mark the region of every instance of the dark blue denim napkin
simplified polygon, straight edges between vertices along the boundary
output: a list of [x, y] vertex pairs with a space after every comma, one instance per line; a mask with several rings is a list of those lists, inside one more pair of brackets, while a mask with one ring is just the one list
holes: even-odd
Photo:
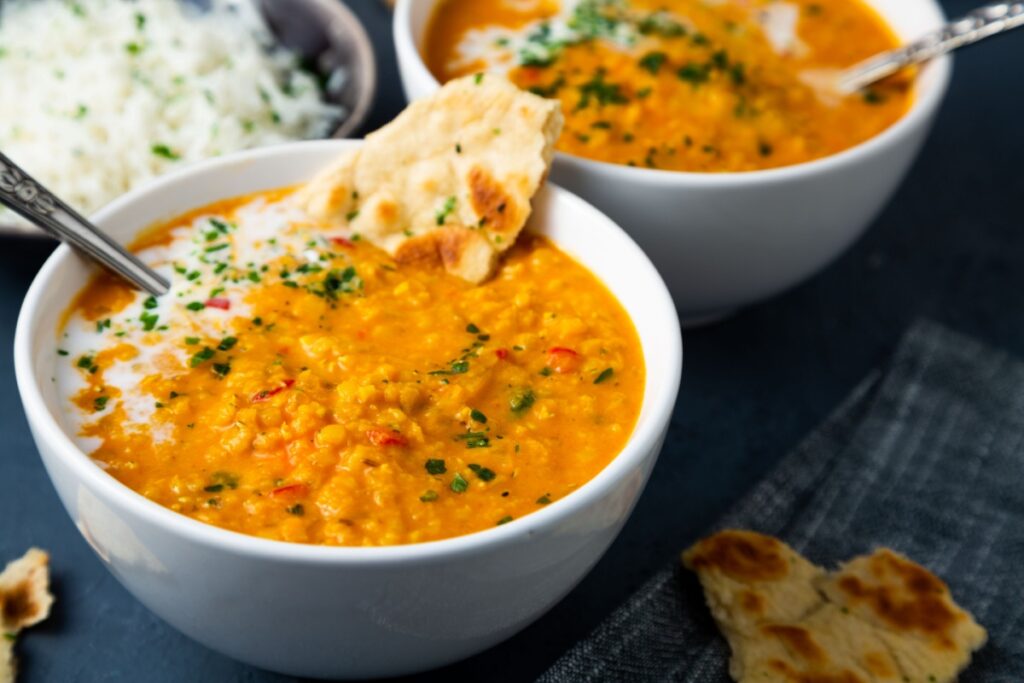
[[[1024, 679], [1024, 363], [935, 324], [921, 322], [906, 335], [886, 376], [876, 374], [864, 381], [829, 420], [781, 462], [778, 467], [720, 522], [719, 527], [749, 528], [780, 537], [815, 562], [830, 566], [879, 546], [890, 546], [932, 569], [949, 583], [955, 599], [988, 629], [990, 640], [961, 679], [962, 683], [1021, 683]], [[729, 650], [711, 620], [695, 577], [674, 563], [661, 572], [539, 679], [541, 683], [564, 683], [581, 681], [725, 683]]]

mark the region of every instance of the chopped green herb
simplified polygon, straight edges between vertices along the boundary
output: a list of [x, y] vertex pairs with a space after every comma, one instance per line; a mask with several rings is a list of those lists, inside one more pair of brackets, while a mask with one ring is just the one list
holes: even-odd
[[490, 448], [490, 439], [482, 432], [468, 432], [455, 436], [456, 440], [461, 440], [465, 442], [468, 449], [485, 448]]
[[191, 311], [202, 311], [205, 307], [205, 303], [196, 301], [190, 303], [186, 305], [186, 308]]
[[214, 356], [214, 350], [209, 347], [204, 347], [202, 350], [195, 353], [190, 360], [190, 364], [193, 368], [197, 367]]
[[639, 60], [639, 65], [653, 75], [656, 75], [660, 70], [667, 58], [666, 52], [649, 52]]
[[104, 410], [108, 401], [109, 401], [109, 397], [105, 396], [100, 396], [95, 398], [94, 399], [94, 410], [98, 412]]
[[457, 202], [457, 198], [454, 196], [450, 196], [446, 199], [442, 208], [435, 215], [437, 225], [440, 226], [444, 225], [448, 217], [454, 212]]
[[580, 94], [580, 98], [576, 106], [576, 111], [586, 109], [594, 99], [602, 106], [614, 104], [625, 104], [629, 102], [629, 98], [622, 93], [620, 85], [605, 82], [605, 69], [599, 69], [590, 81], [578, 87]]
[[439, 496], [437, 492], [433, 490], [428, 490], [418, 498], [423, 502], [432, 502], [437, 500]]
[[679, 79], [689, 82], [695, 87], [708, 81], [710, 76], [710, 69], [708, 65], [691, 62], [677, 70], [676, 74]]
[[878, 90], [868, 88], [864, 91], [862, 96], [865, 103], [872, 105], [877, 105], [886, 101], [886, 97], [877, 91]]
[[481, 84], [484, 78], [484, 74], [482, 73], [477, 73], [474, 77], [475, 84], [479, 85], [480, 84]]
[[304, 506], [301, 504], [296, 504], [286, 509], [287, 513], [297, 516], [304, 516]]
[[550, 493], [545, 495], [537, 499], [536, 503], [539, 505], [546, 505], [551, 503]]
[[231, 244], [223, 243], [224, 244], [215, 245], [205, 248], [204, 252], [208, 253], [212, 253], [220, 251], [229, 248]]
[[506, 524], [512, 521], [513, 521], [513, 517], [510, 515], [506, 515], [506, 516], [500, 519], [497, 523], [498, 526]]
[[99, 333], [106, 329], [109, 329], [111, 326], [111, 320], [109, 319], [105, 319], [97, 321], [96, 326], [97, 333]]
[[238, 338], [231, 336], [223, 338], [217, 348], [222, 351], [228, 351], [234, 347], [237, 344]]
[[171, 150], [171, 148], [165, 144], [158, 143], [151, 146], [151, 154], [173, 161], [180, 159], [180, 155]]
[[131, 55], [138, 55], [143, 50], [142, 45], [136, 42], [130, 42], [125, 44], [124, 48], [127, 53]]
[[57, 354], [61, 356], [68, 356], [69, 352], [63, 349], [57, 349]]
[[425, 466], [427, 472], [432, 475], [438, 475], [446, 473], [446, 467], [444, 459], [430, 459], [426, 461]]
[[496, 477], [495, 471], [477, 464], [468, 465], [469, 469], [475, 473], [482, 481], [487, 482], [493, 481]]
[[615, 371], [611, 368], [607, 368], [601, 372], [594, 381], [594, 384], [600, 384], [606, 381], [612, 377]]
[[475, 421], [482, 424], [487, 424], [487, 418], [485, 414], [478, 410], [474, 409], [471, 412], [471, 418]]
[[552, 369], [548, 366], [544, 366], [539, 372], [540, 375], [546, 377], [552, 375]]
[[212, 370], [218, 377], [222, 378], [226, 376], [230, 373], [231, 369], [230, 363], [216, 363], [212, 365]]
[[475, 324], [470, 323], [465, 327], [467, 333], [474, 334], [479, 334], [480, 330]]
[[158, 301], [154, 296], [150, 296], [144, 301], [143, 305], [145, 309], [150, 310], [154, 309], [158, 307]]
[[450, 485], [451, 490], [456, 493], [464, 493], [468, 488], [468, 481], [459, 473], [457, 472]]
[[522, 413], [529, 409], [535, 402], [535, 396], [532, 390], [528, 389], [524, 389], [514, 394], [510, 401], [510, 407], [513, 412], [518, 413]]
[[151, 331], [155, 328], [159, 318], [158, 314], [154, 314], [145, 312], [138, 317], [143, 326], [143, 331]]

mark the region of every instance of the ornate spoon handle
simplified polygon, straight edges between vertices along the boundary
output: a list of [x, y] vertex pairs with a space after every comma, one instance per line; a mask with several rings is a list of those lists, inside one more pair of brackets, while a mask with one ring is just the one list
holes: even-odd
[[0, 202], [58, 239], [75, 247], [136, 286], [156, 296], [164, 295], [170, 287], [169, 282], [146, 266], [86, 219], [55, 196], [0, 152]]
[[846, 93], [854, 92], [909, 65], [920, 63], [995, 35], [1024, 25], [1024, 2], [1002, 2], [981, 7], [906, 46], [882, 53], [844, 70], [839, 79], [839, 89]]

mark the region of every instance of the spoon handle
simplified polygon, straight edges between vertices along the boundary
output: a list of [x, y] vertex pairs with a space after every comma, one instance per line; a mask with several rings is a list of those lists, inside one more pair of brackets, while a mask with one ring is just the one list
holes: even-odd
[[919, 63], [1001, 33], [1024, 25], [1024, 2], [1002, 2], [981, 7], [905, 46], [872, 57], [845, 70], [839, 81], [841, 91], [852, 93], [907, 66]]
[[169, 290], [170, 284], [166, 279], [154, 272], [90, 222], [50, 192], [2, 153], [0, 153], [0, 203], [43, 229], [52, 236], [81, 250], [104, 266], [140, 288], [156, 296], [161, 296]]

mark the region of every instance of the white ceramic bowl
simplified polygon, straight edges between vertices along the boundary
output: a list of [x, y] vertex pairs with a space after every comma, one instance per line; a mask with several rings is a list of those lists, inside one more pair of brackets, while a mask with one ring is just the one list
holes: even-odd
[[[178, 515], [133, 492], [102, 471], [70, 438], [53, 380], [60, 318], [93, 269], [67, 247], [60, 247], [41, 269], [24, 301], [16, 332], [14, 368], [31, 430], [59, 497], [83, 535], [116, 578], [147, 607], [190, 637], [229, 656], [263, 668], [303, 676], [360, 678], [403, 674], [439, 666], [482, 651], [524, 628], [571, 590], [608, 548], [631, 512], [662, 446], [678, 391], [683, 358], [678, 319], [664, 283], [641, 250], [608, 218], [564, 190], [549, 186], [537, 197], [531, 229], [546, 235], [596, 273], [618, 297], [637, 326], [647, 368], [647, 381], [639, 423], [626, 447], [606, 469], [578, 491], [533, 514], [503, 526], [462, 537], [423, 544], [377, 548], [334, 548], [274, 542], [230, 532]], [[118, 239], [126, 242], [146, 226], [220, 199], [304, 181], [355, 141], [323, 141], [287, 145], [254, 151], [198, 165], [159, 180], [120, 199], [95, 216], [95, 221]]]
[[[770, 297], [804, 280], [827, 265], [863, 233], [897, 189], [925, 139], [947, 87], [951, 70], [950, 58], [942, 58], [928, 65], [920, 74], [914, 106], [900, 121], [874, 138], [841, 153], [799, 165], [756, 172], [709, 174], [652, 170], [605, 163], [558, 153], [551, 179], [588, 200], [627, 230], [650, 256], [668, 284], [684, 322], [694, 323], [717, 318], [736, 308]], [[440, 86], [423, 61], [420, 50], [429, 19], [439, 0], [398, 0], [394, 25], [394, 35], [404, 89], [410, 99], [422, 98]], [[911, 39], [943, 23], [943, 13], [935, 0], [868, 0], [903, 39]]]

